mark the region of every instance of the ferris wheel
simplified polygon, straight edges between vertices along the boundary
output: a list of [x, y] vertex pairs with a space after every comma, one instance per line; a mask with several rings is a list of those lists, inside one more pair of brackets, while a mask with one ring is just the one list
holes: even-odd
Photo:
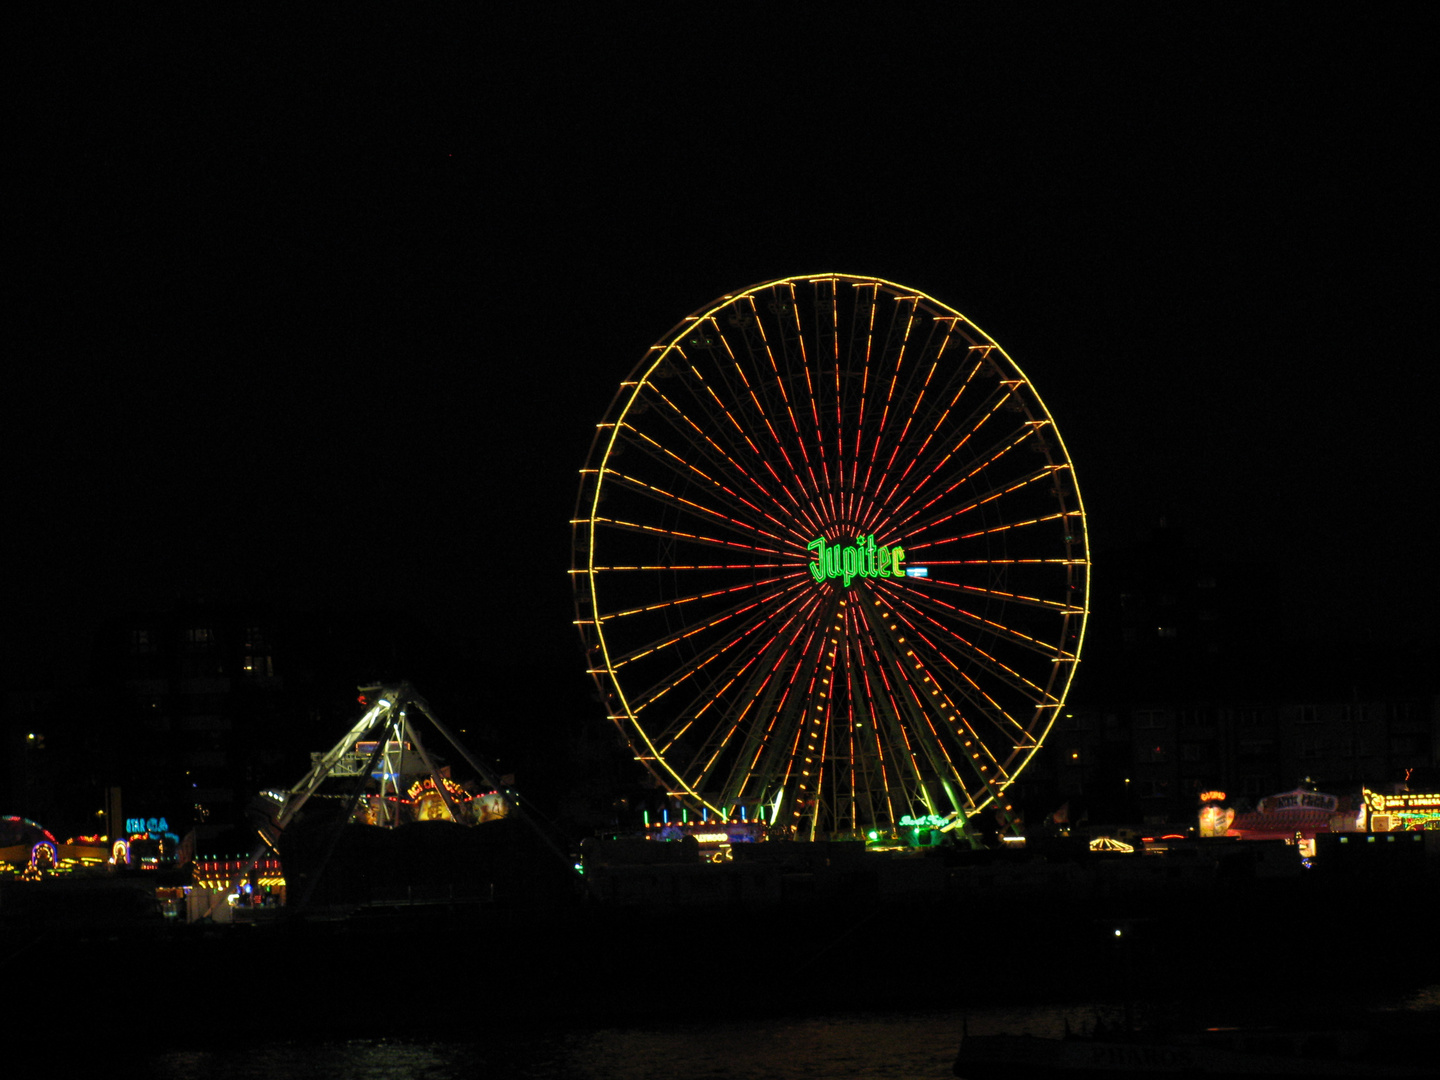
[[761, 821], [804, 839], [889, 833], [918, 818], [961, 821], [988, 807], [1009, 813], [1008, 789], [1037, 752], [1062, 707], [1079, 655], [1088, 608], [1088, 550], [1083, 509], [1073, 470], [1056, 425], [1026, 376], [993, 340], [959, 312], [913, 289], [871, 277], [824, 274], [776, 279], [724, 296], [685, 318], [650, 348], [619, 389], [593, 440], [573, 518], [576, 619], [607, 714], [666, 792], [692, 810], [724, 820]]

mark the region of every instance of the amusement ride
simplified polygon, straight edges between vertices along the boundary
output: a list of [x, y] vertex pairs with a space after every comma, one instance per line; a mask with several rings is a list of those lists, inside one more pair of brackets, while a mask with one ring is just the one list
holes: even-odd
[[1084, 510], [1069, 456], [1054, 420], [1026, 375], [994, 340], [961, 313], [917, 290], [878, 278], [833, 273], [780, 278], [725, 295], [687, 316], [649, 348], [620, 387], [594, 436], [573, 515], [575, 618], [608, 717], [673, 803], [709, 820], [763, 822], [773, 838], [890, 838], [919, 818], [974, 836], [968, 822], [983, 810], [998, 814], [1002, 831], [1015, 831], [1010, 789], [1057, 719], [1078, 663], [1087, 613], [1089, 560]]

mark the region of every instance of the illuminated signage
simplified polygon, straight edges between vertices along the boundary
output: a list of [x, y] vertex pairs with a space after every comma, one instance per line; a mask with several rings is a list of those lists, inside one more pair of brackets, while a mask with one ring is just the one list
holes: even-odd
[[1199, 800], [1202, 802], [1219, 801], [1223, 802], [1226, 798], [1226, 792], [1217, 790], [1212, 791], [1207, 791], [1199, 793]]
[[1226, 836], [1234, 821], [1235, 813], [1234, 808], [1225, 808], [1215, 805], [1203, 806], [1199, 816], [1199, 828], [1201, 837], [1213, 838]]
[[[437, 792], [434, 778], [426, 777], [412, 783], [407, 792], [411, 799], [417, 799], [427, 792]], [[447, 777], [441, 777], [446, 792], [456, 798], [469, 800], [471, 796], [458, 784]]]
[[886, 578], [906, 576], [907, 570], [901, 565], [906, 555], [903, 547], [877, 546], [872, 535], [856, 537], [855, 545], [831, 545], [823, 538], [816, 538], [807, 545], [807, 549], [815, 553], [815, 558], [808, 566], [817, 584], [829, 579], [841, 579], [844, 586], [848, 587], [854, 578]]
[[918, 827], [941, 828], [950, 823], [947, 818], [931, 814], [918, 816], [905, 815], [900, 818], [899, 825], [903, 827]]
[[130, 834], [151, 833], [163, 833], [168, 832], [170, 828], [166, 818], [126, 818], [126, 832]]
[[1271, 796], [1262, 801], [1260, 809], [1264, 812], [1273, 812], [1303, 810], [1322, 810], [1334, 812], [1337, 805], [1337, 798], [1333, 795], [1296, 789], [1290, 792]]
[[1368, 792], [1373, 807], [1378, 810], [1440, 810], [1440, 794], [1422, 793], [1391, 795], [1382, 795]]

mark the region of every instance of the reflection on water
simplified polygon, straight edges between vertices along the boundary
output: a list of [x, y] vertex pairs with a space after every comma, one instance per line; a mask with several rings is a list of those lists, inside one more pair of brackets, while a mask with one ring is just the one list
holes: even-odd
[[[802, 1080], [935, 1080], [949, 1076], [962, 1026], [975, 1034], [1010, 1032], [1052, 1037], [1091, 1027], [1096, 1019], [1117, 1020], [1114, 1006], [1076, 1004], [738, 1021], [709, 1019], [645, 1025], [497, 1028], [463, 1041], [408, 1041], [389, 1039], [270, 1043], [203, 1051], [173, 1051], [154, 1058], [150, 1075], [159, 1080], [455, 1080], [483, 1077], [522, 1080]], [[1431, 985], [1381, 1007], [1416, 1012], [1440, 1011], [1440, 985]]]
[[1440, 1012], [1440, 983], [1422, 987], [1412, 992], [1408, 992], [1393, 1000], [1382, 1002], [1376, 1009], [1391, 1011], [1424, 1012]]
[[[958, 1010], [907, 1014], [862, 1014], [834, 1017], [731, 1021], [710, 1019], [646, 1025], [498, 1030], [473, 1042], [410, 1042], [391, 1040], [266, 1044], [211, 1051], [174, 1051], [153, 1061], [155, 1080], [356, 1080], [453, 1080], [478, 1076], [568, 1080], [789, 1080], [805, 1077], [917, 1080], [950, 1076], [963, 1019]], [[1088, 1025], [1094, 1010], [1053, 1008], [973, 1011], [964, 1020], [971, 1030], [1027, 1030], [1037, 1034], [1059, 1033], [1066, 1017]]]

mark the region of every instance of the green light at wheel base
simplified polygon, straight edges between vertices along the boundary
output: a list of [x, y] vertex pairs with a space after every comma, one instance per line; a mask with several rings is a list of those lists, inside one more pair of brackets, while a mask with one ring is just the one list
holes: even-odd
[[854, 545], [831, 545], [823, 537], [812, 540], [806, 547], [816, 555], [808, 567], [817, 583], [830, 579], [840, 578], [847, 588], [854, 578], [881, 578], [904, 577], [903, 562], [906, 550], [902, 547], [877, 546], [873, 534], [858, 536]]

